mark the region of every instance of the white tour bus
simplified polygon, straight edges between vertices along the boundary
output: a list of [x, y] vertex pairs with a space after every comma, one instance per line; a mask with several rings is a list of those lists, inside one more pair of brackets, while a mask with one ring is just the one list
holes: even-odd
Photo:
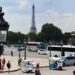
[[27, 48], [26, 49], [30, 51], [36, 51], [36, 53], [39, 49], [43, 49], [45, 47], [42, 47], [44, 43], [42, 42], [28, 42], [27, 44]]

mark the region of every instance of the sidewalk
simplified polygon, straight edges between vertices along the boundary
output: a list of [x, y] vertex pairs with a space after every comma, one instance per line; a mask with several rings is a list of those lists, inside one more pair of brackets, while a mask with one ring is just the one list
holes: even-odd
[[3, 55], [0, 57], [1, 59], [5, 58], [6, 62], [5, 66], [3, 71], [0, 71], [0, 73], [4, 72], [8, 72], [8, 69], [6, 65], [8, 61], [9, 60], [11, 64], [10, 72], [13, 72], [21, 69], [20, 68], [18, 65], [18, 57], [11, 56], [7, 56]]
[[[20, 67], [18, 65], [18, 57], [16, 56], [7, 56], [3, 55], [2, 57], [1, 55], [1, 59], [5, 58], [6, 59], [6, 63], [7, 63], [8, 60], [10, 60], [11, 64], [10, 72], [12, 72], [20, 70]], [[49, 59], [39, 58], [28, 58], [26, 59], [31, 59], [33, 61], [34, 65], [35, 68], [37, 62], [38, 64], [39, 62], [40, 67], [47, 67], [49, 63], [48, 60]], [[0, 71], [0, 73], [8, 72], [8, 68], [7, 67], [5, 63], [5, 66], [3, 71]], [[24, 59], [24, 57], [21, 58]]]

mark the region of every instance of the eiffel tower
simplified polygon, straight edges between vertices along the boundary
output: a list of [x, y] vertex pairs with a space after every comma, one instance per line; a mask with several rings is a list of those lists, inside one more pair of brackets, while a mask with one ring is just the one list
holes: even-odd
[[32, 8], [32, 24], [31, 25], [30, 32], [32, 32], [36, 34], [37, 32], [37, 30], [35, 24], [35, 7], [33, 3]]

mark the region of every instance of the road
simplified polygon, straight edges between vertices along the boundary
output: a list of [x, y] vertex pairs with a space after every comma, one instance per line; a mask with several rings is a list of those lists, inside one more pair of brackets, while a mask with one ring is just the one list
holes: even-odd
[[[4, 52], [3, 54], [7, 55], [11, 55], [11, 51], [13, 51], [13, 55], [15, 56], [19, 56], [19, 52], [16, 47], [11, 46], [13, 47], [6, 47], [5, 45]], [[30, 57], [43, 58], [48, 58], [48, 55], [41, 55], [36, 52], [32, 52], [26, 51], [26, 56], [29, 57]], [[24, 50], [22, 51], [20, 51], [21, 56], [24, 56]]]
[[[40, 68], [41, 74], [42, 75], [73, 75], [73, 71], [75, 68], [75, 67], [71, 67], [73, 68], [70, 67], [69, 68], [65, 68], [63, 71], [51, 70], [48, 68]], [[20, 71], [13, 72], [7, 73], [9, 72], [5, 73], [1, 73], [0, 75], [10, 75], [8, 74], [13, 75], [35, 75], [35, 73], [23, 73], [19, 70]]]
[[[63, 71], [51, 70], [47, 67], [48, 68], [40, 68], [40, 70], [42, 74], [43, 75], [73, 75], [73, 70], [74, 72], [75, 68], [74, 66], [70, 67], [65, 67]], [[18, 52], [19, 53], [17, 49], [18, 48], [12, 47], [5, 47], [4, 50], [4, 54], [7, 55], [11, 55], [11, 53], [9, 52], [13, 51], [14, 56], [18, 56]], [[27, 51], [27, 57], [31, 57], [42, 58], [48, 58], [48, 55], [40, 55], [36, 52], [31, 52]], [[7, 73], [0, 73], [0, 75], [10, 75], [8, 74], [15, 75], [35, 75], [35, 73], [29, 73], [31, 74], [23, 73], [19, 70], [19, 71]], [[24, 56], [24, 51], [19, 52], [21, 53], [21, 56]]]
[[[4, 54], [7, 55], [11, 55], [11, 51], [13, 51], [14, 56], [19, 56], [19, 52], [17, 48], [13, 46], [9, 47], [5, 46], [4, 50]], [[48, 58], [50, 56], [48, 55], [41, 55], [36, 52], [32, 52], [26, 51], [26, 56], [29, 57], [44, 58]], [[51, 56], [58, 55], [60, 57], [61, 56], [61, 52], [54, 52], [56, 51], [53, 52], [52, 50], [51, 55]], [[65, 55], [75, 54], [73, 51], [73, 53], [71, 52], [66, 52]], [[22, 51], [20, 51], [21, 56], [24, 56], [24, 50]]]

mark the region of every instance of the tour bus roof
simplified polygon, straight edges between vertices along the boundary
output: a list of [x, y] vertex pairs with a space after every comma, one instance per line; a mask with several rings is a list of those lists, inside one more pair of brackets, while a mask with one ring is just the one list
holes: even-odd
[[35, 43], [36, 44], [43, 43], [41, 42], [27, 42], [30, 43], [34, 44]]

